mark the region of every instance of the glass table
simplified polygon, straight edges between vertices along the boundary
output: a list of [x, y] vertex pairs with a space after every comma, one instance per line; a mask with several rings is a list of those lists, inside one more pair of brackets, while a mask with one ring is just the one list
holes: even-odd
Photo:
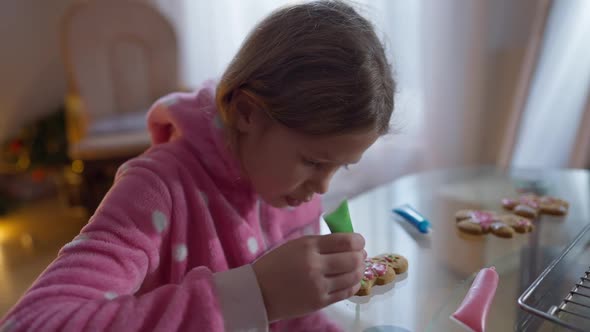
[[[484, 267], [495, 266], [501, 277], [487, 324], [488, 331], [555, 331], [556, 327], [520, 309], [516, 300], [545, 268], [571, 242], [590, 220], [590, 173], [584, 170], [555, 170], [543, 171], [519, 170], [503, 171], [490, 167], [471, 168], [437, 171], [408, 176], [349, 200], [349, 206], [355, 230], [365, 236], [367, 243], [366, 250], [370, 256], [391, 252], [402, 254], [409, 259], [409, 271], [390, 285], [375, 287], [370, 297], [355, 297], [329, 306], [324, 310], [348, 331], [385, 332], [420, 331], [465, 331], [449, 319], [449, 315], [457, 309], [470, 286], [476, 273]], [[455, 228], [454, 213], [460, 209], [488, 209], [502, 211], [501, 198], [518, 196], [517, 185], [523, 181], [542, 181], [548, 194], [570, 201], [570, 211], [566, 217], [542, 216], [536, 223], [535, 231], [528, 234], [517, 234], [511, 239], [500, 238], [493, 235], [478, 236], [461, 233]], [[394, 216], [391, 209], [402, 204], [409, 204], [429, 219], [433, 226], [431, 234], [423, 235], [407, 223]], [[323, 233], [329, 231], [323, 224]]]

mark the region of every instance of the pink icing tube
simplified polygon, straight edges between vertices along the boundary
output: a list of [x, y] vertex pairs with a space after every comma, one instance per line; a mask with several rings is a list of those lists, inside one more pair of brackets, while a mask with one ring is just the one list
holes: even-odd
[[482, 269], [475, 278], [467, 294], [463, 300], [459, 308], [449, 317], [470, 331], [484, 332], [488, 312], [494, 298], [499, 280], [499, 276], [494, 267]]

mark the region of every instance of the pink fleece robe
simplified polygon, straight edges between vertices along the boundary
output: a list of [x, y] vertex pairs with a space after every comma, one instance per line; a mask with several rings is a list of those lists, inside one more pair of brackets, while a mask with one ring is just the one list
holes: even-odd
[[270, 249], [290, 239], [318, 232], [321, 205], [318, 197], [296, 209], [276, 209], [264, 203], [241, 176], [238, 162], [228, 150], [221, 131], [222, 126], [214, 102], [215, 88], [213, 82], [208, 82], [194, 94], [178, 93], [159, 99], [149, 112], [148, 120], [153, 146], [140, 156], [125, 163], [119, 169], [113, 186], [87, 225], [75, 239], [60, 250], [59, 254], [0, 323], [0, 331], [178, 331], [293, 331], [335, 331], [340, 330], [320, 313], [294, 319], [269, 324], [259, 286], [250, 264]]

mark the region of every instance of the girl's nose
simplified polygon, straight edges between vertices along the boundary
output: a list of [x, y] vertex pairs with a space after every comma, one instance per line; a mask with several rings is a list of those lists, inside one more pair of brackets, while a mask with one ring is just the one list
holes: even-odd
[[321, 174], [317, 174], [319, 175], [313, 180], [312, 185], [312, 191], [318, 194], [325, 194], [328, 190], [331, 179], [335, 172], [335, 170], [327, 172], [325, 172]]

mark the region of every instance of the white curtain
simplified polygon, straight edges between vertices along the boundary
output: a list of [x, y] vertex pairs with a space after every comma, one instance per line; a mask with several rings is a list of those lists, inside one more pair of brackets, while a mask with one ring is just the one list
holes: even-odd
[[[588, 103], [590, 82], [590, 2], [585, 0], [554, 0], [547, 22], [542, 48], [520, 125], [512, 162], [512, 166], [524, 168], [541, 168], [590, 167], [587, 163], [589, 154], [588, 114], [583, 122], [584, 112], [589, 112]], [[581, 149], [577, 146], [586, 147]]]

